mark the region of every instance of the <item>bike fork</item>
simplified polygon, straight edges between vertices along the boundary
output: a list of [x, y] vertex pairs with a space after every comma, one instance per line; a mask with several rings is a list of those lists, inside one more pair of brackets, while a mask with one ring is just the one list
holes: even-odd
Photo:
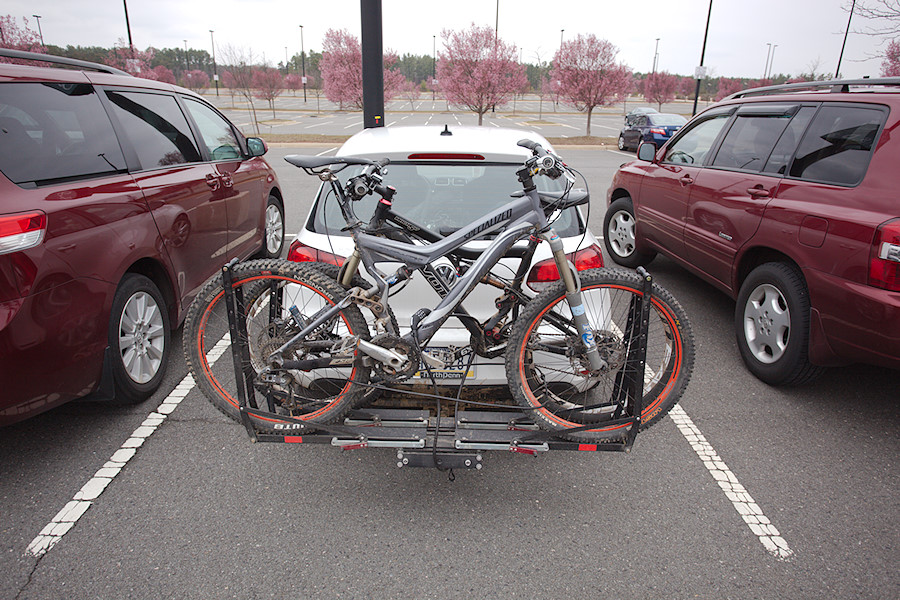
[[575, 267], [568, 260], [565, 254], [561, 240], [554, 230], [550, 230], [542, 235], [548, 241], [560, 276], [564, 283], [566, 291], [566, 298], [569, 305], [576, 328], [592, 371], [598, 371], [608, 369], [608, 363], [600, 356], [591, 325], [586, 316], [580, 284]]

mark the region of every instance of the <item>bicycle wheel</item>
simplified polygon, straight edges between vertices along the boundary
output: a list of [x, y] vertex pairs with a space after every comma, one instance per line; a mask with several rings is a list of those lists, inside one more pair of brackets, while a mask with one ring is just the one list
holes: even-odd
[[[315, 270], [300, 264], [276, 260], [258, 260], [237, 265], [233, 271], [233, 289], [243, 296], [249, 363], [245, 360], [241, 368], [251, 373], [251, 384], [247, 393], [249, 406], [267, 413], [250, 417], [259, 431], [269, 431], [286, 422], [281, 416], [287, 416], [313, 423], [327, 424], [339, 419], [352, 407], [360, 403], [366, 393], [370, 367], [364, 366], [358, 349], [352, 343], [342, 348], [340, 342], [353, 336], [369, 340], [368, 328], [360, 311], [351, 304], [284, 353], [284, 360], [315, 360], [318, 364], [308, 370], [267, 370], [267, 357], [301, 329], [298, 324], [321, 310], [334, 305], [345, 293], [336, 283]], [[239, 402], [225, 300], [222, 274], [206, 283], [190, 308], [184, 327], [184, 345], [186, 361], [203, 393], [218, 409], [235, 420], [240, 420]]]
[[[513, 326], [506, 356], [506, 371], [512, 394], [530, 417], [541, 427], [573, 441], [598, 442], [620, 439], [627, 434], [629, 426], [612, 422], [629, 408], [623, 386], [636, 375], [633, 360], [629, 360], [628, 341], [637, 328], [635, 309], [643, 295], [641, 278], [632, 271], [605, 268], [580, 272], [584, 307], [602, 356], [610, 367], [601, 374], [591, 374], [580, 348], [582, 344], [573, 324], [562, 281], [546, 290], [527, 304]], [[694, 357], [693, 334], [683, 309], [669, 292], [653, 283], [643, 387], [642, 429], [649, 427], [670, 411], [683, 394], [691, 375]]]

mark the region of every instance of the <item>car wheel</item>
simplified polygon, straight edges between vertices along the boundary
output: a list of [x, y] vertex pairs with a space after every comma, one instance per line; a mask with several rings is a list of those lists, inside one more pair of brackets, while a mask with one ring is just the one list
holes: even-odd
[[261, 251], [257, 255], [257, 257], [266, 259], [279, 258], [282, 252], [285, 236], [285, 225], [284, 210], [282, 204], [277, 197], [273, 195], [269, 195], [266, 208], [265, 215], [264, 245]]
[[607, 210], [604, 220], [604, 243], [611, 258], [618, 264], [631, 268], [648, 264], [655, 256], [655, 252], [638, 251], [636, 245], [636, 223], [632, 201], [630, 197], [625, 196], [612, 202]]
[[171, 336], [168, 309], [160, 291], [150, 279], [138, 274], [127, 274], [122, 280], [114, 297], [109, 326], [108, 341], [112, 357], [112, 372], [115, 385], [115, 400], [120, 403], [131, 404], [140, 402], [152, 395], [162, 382], [170, 352]]
[[627, 148], [623, 135], [620, 134], [618, 138], [617, 146], [620, 151], [624, 151]]
[[825, 369], [811, 364], [808, 358], [810, 306], [808, 290], [802, 274], [797, 267], [787, 263], [775, 262], [761, 265], [752, 271], [740, 287], [735, 313], [735, 326], [739, 351], [749, 371], [759, 379], [771, 385], [795, 385], [809, 381], [822, 373]]

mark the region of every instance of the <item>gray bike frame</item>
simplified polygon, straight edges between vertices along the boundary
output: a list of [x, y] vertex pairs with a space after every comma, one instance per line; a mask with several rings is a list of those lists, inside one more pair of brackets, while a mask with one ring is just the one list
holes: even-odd
[[[575, 324], [592, 368], [598, 370], [606, 367], [606, 363], [599, 355], [591, 326], [585, 315], [577, 273], [566, 258], [560, 238], [549, 224], [543, 209], [538, 191], [532, 186], [524, 195], [498, 208], [440, 241], [421, 245], [383, 238], [360, 231], [358, 226], [349, 228], [365, 270], [377, 280], [382, 291], [382, 301], [386, 304], [388, 283], [374, 265], [376, 258], [400, 262], [413, 269], [419, 269], [466, 244], [473, 238], [504, 228], [435, 308], [404, 338], [422, 347], [431, 338], [455, 309], [509, 249], [516, 242], [534, 230], [549, 243], [559, 272], [566, 286], [567, 298]], [[280, 354], [352, 303], [352, 293], [348, 295], [334, 305], [313, 316], [312, 320], [274, 354]], [[353, 212], [351, 204], [335, 178], [331, 182], [347, 223], [360, 223]]]

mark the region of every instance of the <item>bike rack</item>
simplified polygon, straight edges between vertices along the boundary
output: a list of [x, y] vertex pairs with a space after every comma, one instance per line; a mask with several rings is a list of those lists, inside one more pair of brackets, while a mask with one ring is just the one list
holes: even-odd
[[[428, 467], [441, 469], [482, 469], [484, 451], [498, 450], [533, 456], [553, 450], [601, 452], [630, 452], [640, 427], [643, 404], [643, 375], [645, 368], [652, 286], [652, 278], [642, 266], [636, 270], [642, 279], [642, 297], [634, 296], [626, 328], [627, 346], [626, 367], [617, 374], [612, 394], [620, 404], [610, 423], [628, 429], [622, 440], [599, 443], [581, 443], [562, 439], [538, 427], [524, 411], [511, 406], [498, 406], [497, 410], [480, 407], [476, 410], [462, 407], [467, 401], [456, 398], [424, 395], [422, 408], [413, 409], [379, 405], [350, 411], [341, 424], [321, 425], [278, 414], [277, 433], [256, 430], [250, 415], [272, 415], [275, 407], [270, 397], [267, 401], [268, 411], [248, 405], [248, 391], [253, 389], [254, 372], [249, 359], [249, 349], [246, 342], [246, 321], [241, 291], [233, 288], [234, 259], [222, 269], [225, 301], [232, 343], [232, 352], [242, 424], [253, 442], [307, 444], [326, 444], [346, 450], [373, 448], [397, 449], [397, 467]], [[440, 402], [455, 403], [454, 417], [440, 416]], [[424, 406], [437, 400], [437, 411]], [[622, 411], [623, 404], [633, 408], [629, 412]], [[587, 425], [577, 429], [589, 429], [596, 425]]]

